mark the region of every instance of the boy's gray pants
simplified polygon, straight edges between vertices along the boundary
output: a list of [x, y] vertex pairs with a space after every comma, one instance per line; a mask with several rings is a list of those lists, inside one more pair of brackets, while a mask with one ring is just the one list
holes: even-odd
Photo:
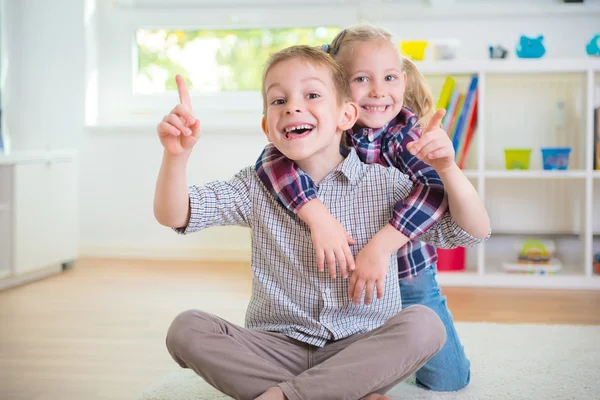
[[191, 369], [220, 391], [236, 399], [254, 399], [271, 387], [279, 386], [289, 400], [359, 399], [372, 393], [383, 394], [417, 370], [440, 350], [446, 339], [445, 329], [439, 317], [429, 308], [418, 304], [407, 308], [388, 320], [384, 325], [370, 332], [356, 335], [318, 347], [301, 342], [282, 334], [256, 331], [240, 327], [213, 315], [197, 310], [186, 311], [177, 316], [169, 328], [166, 343], [170, 354], [181, 367]]

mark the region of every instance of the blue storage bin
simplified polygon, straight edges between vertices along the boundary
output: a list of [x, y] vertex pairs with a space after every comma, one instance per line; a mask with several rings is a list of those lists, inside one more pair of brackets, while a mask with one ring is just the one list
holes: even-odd
[[569, 156], [572, 149], [571, 147], [548, 147], [541, 149], [542, 153], [543, 169], [546, 170], [567, 170], [569, 163]]

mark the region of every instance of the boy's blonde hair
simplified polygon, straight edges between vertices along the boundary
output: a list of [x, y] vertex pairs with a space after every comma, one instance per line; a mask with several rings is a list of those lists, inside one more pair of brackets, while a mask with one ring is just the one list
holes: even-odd
[[263, 113], [266, 113], [267, 107], [265, 81], [270, 70], [276, 65], [282, 62], [292, 59], [298, 59], [314, 66], [318, 66], [326, 68], [329, 72], [337, 95], [338, 104], [342, 104], [351, 100], [348, 78], [344, 70], [339, 63], [335, 60], [320, 47], [314, 47], [303, 45], [295, 45], [272, 54], [269, 58], [265, 65], [262, 82]]
[[393, 44], [402, 60], [402, 69], [407, 75], [406, 87], [404, 97], [404, 105], [415, 113], [419, 119], [417, 125], [426, 126], [434, 113], [434, 100], [430, 89], [426, 82], [424, 77], [413, 62], [403, 57], [400, 52], [398, 45], [394, 42], [392, 34], [381, 28], [365, 24], [361, 24], [342, 30], [333, 40], [326, 50], [330, 54], [337, 60], [341, 62], [346, 56], [352, 56], [353, 51], [359, 44], [372, 41], [381, 40], [386, 40]]

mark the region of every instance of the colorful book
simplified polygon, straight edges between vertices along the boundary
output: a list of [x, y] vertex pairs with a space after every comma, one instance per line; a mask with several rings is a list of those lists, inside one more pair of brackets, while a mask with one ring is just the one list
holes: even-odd
[[438, 102], [436, 106], [436, 110], [443, 108], [447, 111], [447, 107], [450, 101], [453, 91], [455, 84], [455, 79], [452, 77], [447, 77], [442, 88]]
[[460, 141], [461, 141], [469, 121], [470, 112], [472, 111], [472, 106], [475, 95], [477, 89], [478, 79], [478, 75], [473, 75], [467, 92], [464, 97], [464, 102], [459, 115], [456, 123], [455, 130], [452, 137], [453, 145], [456, 152], [459, 147]]
[[462, 147], [462, 152], [460, 156], [459, 163], [459, 168], [463, 169], [470, 146], [475, 130], [477, 122], [477, 112], [478, 94], [476, 91], [471, 113], [470, 115], [468, 127], [465, 137], [464, 144]]

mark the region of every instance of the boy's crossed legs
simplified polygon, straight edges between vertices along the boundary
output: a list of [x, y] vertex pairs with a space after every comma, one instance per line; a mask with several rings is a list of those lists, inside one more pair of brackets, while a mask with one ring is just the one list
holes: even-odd
[[320, 348], [292, 339], [282, 334], [262, 332], [243, 328], [210, 314], [200, 311], [186, 311], [174, 319], [166, 339], [169, 352], [180, 366], [192, 369], [210, 384], [224, 393], [237, 399], [255, 399], [272, 387], [271, 393], [276, 394], [279, 388], [289, 400], [312, 399], [375, 399], [412, 374], [439, 351], [446, 339], [444, 326], [434, 312], [426, 307], [417, 305], [404, 310], [388, 320], [384, 325], [368, 333], [355, 335], [329, 344]]

